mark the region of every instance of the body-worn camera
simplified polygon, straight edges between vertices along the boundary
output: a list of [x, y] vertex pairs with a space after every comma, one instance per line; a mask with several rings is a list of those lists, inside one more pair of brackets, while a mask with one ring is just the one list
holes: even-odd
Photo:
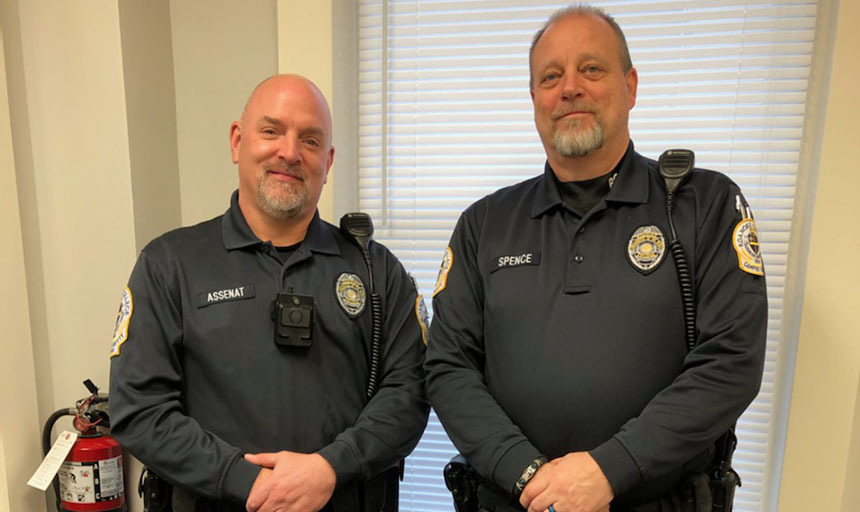
[[310, 347], [312, 343], [313, 320], [314, 314], [314, 298], [310, 296], [305, 296], [288, 293], [279, 293], [273, 304], [274, 336], [275, 343], [282, 346], [305, 347]]

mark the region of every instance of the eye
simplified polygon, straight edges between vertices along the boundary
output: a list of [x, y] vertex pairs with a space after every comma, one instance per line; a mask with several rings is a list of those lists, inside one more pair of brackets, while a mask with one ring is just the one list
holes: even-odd
[[587, 75], [597, 75], [601, 74], [603, 70], [600, 66], [593, 64], [589, 65], [588, 65], [583, 68], [583, 73]]
[[558, 79], [559, 78], [559, 74], [554, 72], [549, 72], [544, 75], [541, 81], [541, 83], [545, 83], [553, 81]]
[[315, 139], [311, 138], [306, 138], [305, 140], [304, 138], [304, 143], [312, 147], [320, 147], [321, 145], [319, 141]]
[[267, 128], [263, 128], [261, 131], [262, 134], [270, 136], [274, 136], [278, 133], [277, 132], [274, 128], [268, 127]]

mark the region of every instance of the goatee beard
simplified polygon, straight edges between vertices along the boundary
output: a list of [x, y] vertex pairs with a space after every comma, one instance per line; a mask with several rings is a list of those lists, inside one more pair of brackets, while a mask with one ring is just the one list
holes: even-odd
[[553, 132], [553, 143], [557, 152], [564, 157], [581, 157], [586, 156], [601, 148], [604, 141], [604, 137], [602, 127], [599, 123], [594, 123], [588, 128], [581, 131], [577, 131], [575, 126], [567, 126], [568, 129], [563, 132], [557, 129]]
[[283, 220], [295, 217], [301, 213], [308, 201], [308, 189], [304, 180], [297, 183], [283, 183], [276, 180], [269, 175], [270, 171], [277, 170], [302, 179], [304, 174], [299, 167], [280, 167], [271, 165], [265, 167], [257, 183], [256, 197], [257, 203], [266, 214], [273, 218]]

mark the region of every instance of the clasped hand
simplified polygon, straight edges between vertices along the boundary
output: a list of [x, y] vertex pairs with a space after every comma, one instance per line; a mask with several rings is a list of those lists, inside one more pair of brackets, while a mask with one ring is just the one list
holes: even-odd
[[544, 464], [526, 486], [520, 497], [520, 504], [530, 512], [544, 512], [552, 505], [555, 512], [600, 512], [609, 510], [609, 504], [613, 498], [612, 488], [599, 466], [587, 452], [573, 452]]
[[286, 451], [274, 453], [245, 454], [245, 460], [263, 467], [254, 482], [246, 503], [246, 511], [251, 512], [295, 512], [318, 511], [330, 500], [336, 484], [336, 476], [330, 464], [319, 454], [304, 454]]

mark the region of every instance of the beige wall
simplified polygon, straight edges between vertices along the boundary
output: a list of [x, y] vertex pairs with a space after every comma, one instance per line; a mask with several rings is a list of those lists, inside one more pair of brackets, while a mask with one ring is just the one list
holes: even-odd
[[129, 149], [129, 161], [133, 199], [134, 233], [137, 253], [154, 237], [181, 224], [176, 107], [173, 65], [173, 51], [169, 5], [165, 2], [149, 2], [137, 0], [119, 0], [118, 4]]
[[68, 3], [43, 0], [6, 2], [17, 5], [17, 17], [6, 22], [19, 24], [18, 40], [7, 43], [7, 50], [16, 53], [19, 60], [7, 58], [7, 76], [10, 81], [10, 102], [27, 282], [36, 368], [36, 384], [41, 418], [60, 406], [68, 407], [86, 391], [81, 382], [87, 378], [106, 388], [107, 382], [106, 355], [121, 286], [134, 253], [130, 169], [117, 6], [109, 2]]
[[860, 182], [856, 155], [860, 98], [856, 92], [860, 80], [860, 61], [856, 58], [860, 45], [860, 36], [855, 25], [860, 16], [860, 2], [843, 0], [839, 5], [836, 38], [823, 139], [808, 260], [799, 339], [779, 504], [779, 511], [860, 511], [860, 412], [860, 333], [860, 275], [858, 271], [860, 204], [858, 197]]
[[[3, 40], [0, 38], [0, 238], [3, 242], [0, 251], [0, 282], [4, 283], [4, 292], [0, 298], [0, 325], [4, 326], [3, 355], [0, 365], [0, 403], [5, 411], [0, 416], [0, 508], [1, 512], [32, 510], [44, 505], [44, 499], [39, 491], [24, 486], [30, 474], [16, 468], [34, 468], [34, 456], [40, 452], [35, 374], [25, 275], [25, 265], [10, 122]], [[5, 33], [9, 27], [5, 24], [0, 26], [0, 32]], [[0, 19], [4, 19], [7, 12], [0, 12]], [[10, 496], [9, 489], [16, 490]]]
[[853, 427], [850, 435], [851, 441], [846, 455], [847, 461], [843, 486], [844, 486], [841, 512], [850, 512], [860, 510], [860, 469], [860, 376], [858, 376], [858, 381], [855, 393], [856, 399], [853, 410], [853, 419], [852, 423]]

